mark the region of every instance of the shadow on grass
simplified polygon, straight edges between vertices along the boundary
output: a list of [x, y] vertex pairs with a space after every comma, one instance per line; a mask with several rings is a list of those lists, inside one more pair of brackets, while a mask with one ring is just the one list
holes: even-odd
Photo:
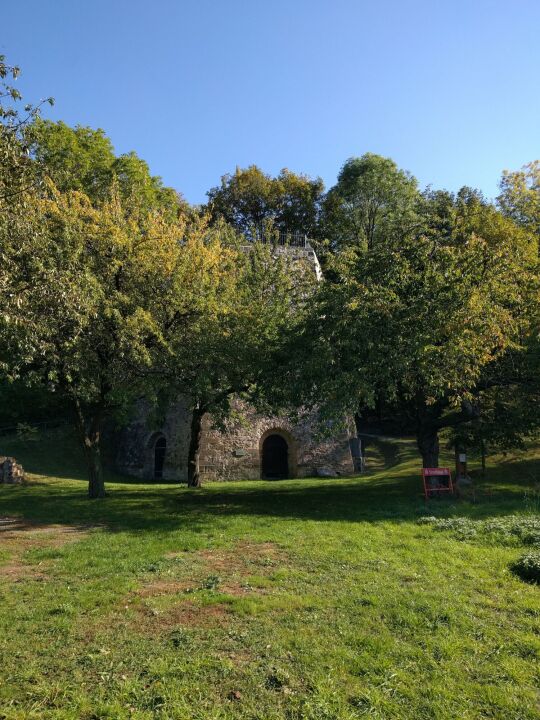
[[0, 487], [0, 515], [18, 515], [37, 522], [104, 525], [112, 531], [170, 531], [189, 524], [191, 530], [209, 531], [213, 518], [238, 516], [271, 517], [324, 521], [368, 522], [390, 521], [401, 522], [414, 520], [421, 515], [465, 515], [481, 518], [525, 510], [524, 495], [534, 477], [538, 477], [540, 459], [517, 458], [512, 465], [496, 466], [489, 474], [491, 495], [476, 505], [455, 500], [432, 500], [426, 505], [423, 499], [418, 459], [412, 442], [399, 440], [374, 448], [392, 468], [373, 472], [358, 478], [333, 480], [325, 479], [215, 483], [198, 490], [192, 490], [177, 484], [149, 484], [112, 474], [107, 476], [109, 496], [102, 500], [89, 501], [86, 496], [86, 480], [82, 458], [72, 434], [55, 433], [45, 434], [35, 443], [12, 443], [27, 471], [47, 476], [26, 486]]
[[0, 454], [14, 456], [23, 466], [27, 473], [76, 480], [87, 481], [83, 454], [78, 442], [74, 431], [69, 427], [64, 427], [41, 431], [35, 438], [25, 439], [13, 434], [0, 436]]
[[[12, 455], [22, 464], [26, 472], [33, 475], [53, 477], [79, 481], [86, 483], [88, 479], [84, 456], [79, 444], [74, 430], [69, 427], [63, 427], [40, 432], [34, 439], [21, 439], [16, 434], [0, 436], [0, 454]], [[105, 478], [107, 483], [119, 483], [133, 485], [148, 485], [148, 481], [120, 474], [110, 467], [105, 467]], [[177, 481], [160, 481], [160, 485], [178, 485]]]
[[60, 481], [40, 482], [22, 487], [15, 486], [3, 488], [0, 494], [0, 514], [21, 516], [37, 522], [52, 523], [104, 525], [112, 531], [171, 531], [187, 525], [193, 530], [209, 531], [213, 519], [238, 516], [266, 517], [320, 521], [372, 522], [387, 521], [398, 522], [413, 521], [421, 515], [465, 515], [478, 518], [490, 517], [524, 510], [524, 487], [500, 488], [486, 501], [476, 505], [453, 500], [433, 500], [427, 505], [423, 502], [418, 477], [379, 478], [375, 477], [341, 480], [319, 480], [285, 481], [278, 483], [231, 483], [194, 490], [185, 487], [113, 485], [109, 487], [109, 496], [102, 500], [87, 500], [84, 486]]

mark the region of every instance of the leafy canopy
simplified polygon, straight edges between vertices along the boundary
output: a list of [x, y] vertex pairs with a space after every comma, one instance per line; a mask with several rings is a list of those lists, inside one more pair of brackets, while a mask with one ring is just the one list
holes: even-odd
[[526, 165], [520, 171], [504, 171], [500, 185], [500, 194], [497, 200], [503, 212], [532, 233], [540, 244], [540, 161], [536, 160]]
[[405, 410], [416, 427], [433, 433], [456, 419], [452, 407], [460, 417], [463, 407], [474, 401], [481, 383], [509, 383], [508, 368], [502, 362], [512, 354], [516, 363], [527, 351], [537, 332], [538, 282], [535, 245], [528, 234], [476, 194], [465, 189], [456, 199], [438, 194], [425, 200], [422, 232], [390, 235], [368, 249], [354, 244], [333, 256], [328, 280], [321, 285], [308, 325], [305, 361], [296, 365], [303, 368], [297, 386], [308, 385], [309, 404], [322, 403], [326, 415], [336, 416], [344, 412], [356, 413], [363, 405], [373, 407], [381, 397]]
[[370, 153], [365, 153], [361, 158], [351, 158], [345, 162], [339, 174], [337, 184], [329, 191], [324, 204], [324, 231], [333, 248], [341, 248], [349, 246], [358, 246], [365, 249], [372, 249], [376, 244], [405, 237], [418, 227], [418, 207], [420, 200], [416, 179], [398, 167], [391, 159]]
[[179, 210], [186, 211], [187, 205], [175, 191], [163, 185], [161, 178], [151, 175], [148, 165], [133, 152], [116, 156], [111, 141], [103, 130], [80, 126], [72, 128], [62, 122], [55, 122], [39, 119], [35, 126], [32, 148], [33, 155], [39, 164], [44, 166], [57, 187], [61, 191], [76, 190], [84, 192], [93, 202], [102, 202], [109, 197], [111, 187], [114, 182], [121, 197], [137, 203], [147, 211], [158, 209], [167, 211], [173, 219]]
[[252, 235], [254, 230], [269, 224], [278, 231], [292, 233], [297, 232], [311, 237], [316, 231], [324, 188], [321, 178], [312, 179], [305, 175], [298, 175], [284, 168], [276, 178], [263, 173], [257, 166], [253, 165], [245, 169], [237, 168], [234, 174], [222, 176], [221, 185], [213, 188], [208, 193], [208, 203], [207, 208], [213, 219], [221, 218], [246, 235]]

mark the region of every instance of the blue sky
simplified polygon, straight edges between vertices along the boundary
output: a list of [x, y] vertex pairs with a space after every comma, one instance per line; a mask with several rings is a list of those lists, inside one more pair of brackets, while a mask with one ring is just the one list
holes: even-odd
[[490, 197], [495, 195], [501, 171], [540, 157], [540, 0], [188, 0], [38, 0], [3, 3], [0, 30], [0, 51], [24, 70], [19, 85], [28, 101], [53, 94], [57, 104], [46, 116], [105, 129], [119, 153], [134, 149], [164, 181], [182, 192], [190, 202], [203, 202], [206, 190], [217, 183], [222, 174], [253, 163], [274, 174], [284, 167], [320, 177], [331, 187], [344, 160], [369, 151], [389, 156], [416, 176], [422, 184], [454, 190], [465, 184], [480, 188]]

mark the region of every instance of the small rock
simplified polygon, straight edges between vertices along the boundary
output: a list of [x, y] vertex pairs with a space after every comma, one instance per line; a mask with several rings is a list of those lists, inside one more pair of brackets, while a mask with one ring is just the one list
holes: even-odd
[[25, 474], [21, 465], [16, 462], [15, 458], [12, 457], [0, 456], [0, 483], [11, 484], [20, 484], [25, 482]]
[[327, 466], [322, 466], [324, 467], [317, 468], [316, 471], [316, 475], [319, 477], [335, 477], [336, 473], [333, 469]]

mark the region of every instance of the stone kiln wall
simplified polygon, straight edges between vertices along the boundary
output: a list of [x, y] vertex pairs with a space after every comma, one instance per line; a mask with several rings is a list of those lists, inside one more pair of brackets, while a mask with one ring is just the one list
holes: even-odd
[[128, 475], [148, 480], [154, 480], [154, 452], [155, 442], [162, 436], [167, 442], [163, 472], [163, 480], [187, 481], [187, 462], [191, 415], [184, 401], [181, 397], [177, 402], [171, 405], [162, 423], [152, 422], [149, 405], [145, 401], [140, 401], [134, 420], [122, 430], [118, 439], [116, 465], [119, 471]]
[[237, 400], [235, 408], [241, 419], [228, 422], [223, 431], [213, 428], [211, 416], [205, 420], [201, 449], [200, 468], [203, 479], [227, 480], [232, 479], [261, 479], [261, 458], [262, 444], [266, 436], [275, 432], [286, 439], [289, 449], [289, 469], [291, 477], [304, 477], [320, 475], [333, 476], [353, 473], [353, 468], [348, 431], [331, 438], [321, 439], [317, 437], [315, 424], [316, 418], [311, 416], [295, 424], [285, 417], [275, 416], [262, 416], [249, 406]]
[[12, 457], [0, 456], [0, 483], [9, 484], [19, 484], [25, 482], [25, 474], [21, 465], [16, 462], [15, 458]]
[[[289, 449], [289, 469], [291, 477], [348, 475], [354, 472], [349, 431], [343, 431], [330, 438], [318, 438], [315, 415], [296, 423], [285, 417], [259, 415], [252, 407], [238, 400], [234, 402], [235, 418], [227, 422], [223, 431], [215, 427], [211, 415], [204, 418], [201, 444], [200, 467], [203, 480], [261, 479], [261, 444], [267, 435], [274, 432], [281, 435], [286, 439]], [[117, 467], [121, 472], [148, 480], [154, 480], [154, 447], [157, 439], [164, 437], [167, 442], [163, 475], [165, 480], [187, 481], [187, 463], [190, 427], [190, 413], [181, 397], [167, 412], [164, 422], [159, 425], [152, 425], [148, 405], [141, 401], [135, 420], [120, 434], [117, 457]]]

